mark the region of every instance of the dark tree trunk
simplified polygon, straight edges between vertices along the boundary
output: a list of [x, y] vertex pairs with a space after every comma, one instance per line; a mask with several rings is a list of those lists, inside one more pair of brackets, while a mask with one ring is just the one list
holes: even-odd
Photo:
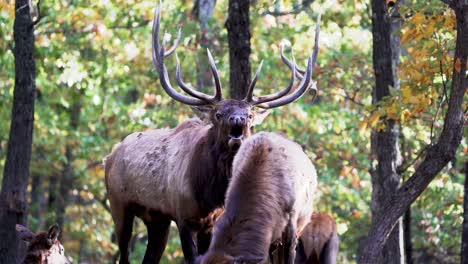
[[461, 264], [468, 264], [468, 161], [466, 161], [464, 170], [465, 174], [464, 193], [464, 201], [463, 206], [464, 210], [463, 219], [462, 233], [461, 254]]
[[49, 178], [48, 195], [47, 207], [48, 215], [52, 215], [55, 217], [48, 217], [46, 220], [46, 226], [48, 227], [56, 223], [56, 214], [55, 216], [56, 211], [56, 207], [59, 202], [60, 197], [59, 196], [59, 182], [60, 176], [55, 172], [53, 172], [50, 176]]
[[[75, 157], [73, 150], [74, 146], [74, 139], [68, 139], [65, 148], [65, 156], [66, 160], [63, 165], [62, 177], [61, 177], [59, 189], [59, 194], [62, 199], [58, 200], [57, 207], [56, 205], [57, 215], [56, 220], [57, 224], [63, 228], [65, 220], [65, 212], [70, 200], [69, 192], [72, 188], [74, 184], [74, 175], [73, 164]], [[81, 108], [81, 95], [75, 95], [74, 101], [71, 107], [69, 112], [70, 118], [70, 131], [77, 131], [79, 127], [79, 123]]]
[[247, 93], [248, 86], [251, 80], [251, 68], [249, 58], [251, 52], [250, 43], [250, 39], [251, 35], [250, 31], [249, 12], [249, 0], [229, 0], [228, 15], [225, 27], [226, 26], [228, 34], [230, 69], [230, 96], [234, 99], [241, 99], [245, 97]]
[[30, 12], [27, 0], [17, 0], [15, 4], [14, 38], [15, 76], [15, 82], [11, 124], [9, 137], [7, 154], [5, 163], [0, 200], [0, 260], [4, 263], [17, 263], [22, 256], [24, 247], [24, 243], [19, 243], [15, 229], [16, 224], [26, 224], [27, 214], [27, 187], [29, 175], [29, 167], [31, 156], [32, 137], [33, 131], [34, 107], [35, 93], [36, 89], [35, 84], [34, 39], [34, 29]]
[[212, 33], [209, 26], [209, 21], [212, 17], [216, 1], [214, 0], [196, 0], [194, 8], [192, 14], [197, 17], [200, 27], [200, 45], [203, 49], [199, 49], [197, 59], [196, 70], [197, 68], [197, 90], [200, 90], [204, 92], [211, 93], [211, 89], [213, 85], [213, 81], [211, 73], [211, 69], [209, 66], [206, 49], [209, 48], [212, 42]]
[[[395, 33], [399, 28], [399, 22], [393, 22], [388, 12], [388, 7], [385, 0], [372, 0], [372, 7], [373, 59], [375, 78], [376, 82], [373, 92], [373, 101], [375, 105], [386, 96], [390, 95], [390, 89], [399, 89], [399, 82], [396, 73], [396, 68], [399, 63], [400, 49], [400, 42]], [[392, 120], [387, 120], [385, 130], [381, 131], [372, 131], [371, 144], [373, 158], [377, 160], [376, 168], [371, 168], [372, 184], [372, 215], [375, 216], [379, 214], [383, 203], [389, 195], [393, 193], [398, 189], [400, 182], [400, 176], [397, 170], [401, 163], [401, 159], [398, 142], [400, 132], [399, 125]], [[400, 223], [395, 227], [389, 236], [383, 249], [381, 258], [378, 263], [392, 263], [399, 264], [404, 262], [404, 253], [402, 245], [403, 241], [401, 219]]]
[[468, 85], [466, 76], [468, 52], [468, 3], [462, 0], [453, 1], [445, 0], [455, 12], [457, 23], [457, 34], [452, 81], [452, 85], [447, 112], [444, 119], [444, 126], [437, 141], [437, 143], [427, 148], [425, 157], [417, 168], [413, 175], [395, 192], [383, 203], [381, 213], [375, 216], [367, 239], [357, 263], [364, 264], [371, 264], [375, 263], [381, 253], [387, 237], [390, 233], [400, 217], [407, 211], [410, 206], [422, 193], [441, 170], [452, 160], [461, 141], [463, 133], [464, 116], [463, 107], [463, 100]]
[[412, 237], [411, 226], [412, 219], [411, 208], [409, 208], [405, 213], [403, 221], [404, 240], [405, 254], [406, 264], [413, 264], [413, 249], [411, 237]]
[[[44, 178], [43, 176], [38, 173], [33, 173], [31, 176], [31, 190], [30, 195], [31, 199], [30, 208], [30, 213], [33, 218], [40, 221], [41, 207], [42, 190], [42, 186], [41, 182]], [[35, 230], [40, 230], [37, 225]]]

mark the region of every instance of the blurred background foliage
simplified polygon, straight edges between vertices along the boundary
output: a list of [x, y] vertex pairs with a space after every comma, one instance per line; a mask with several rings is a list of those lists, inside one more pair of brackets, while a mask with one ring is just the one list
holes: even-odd
[[[314, 73], [320, 92], [315, 102], [309, 94], [296, 103], [275, 110], [258, 130], [281, 131], [303, 145], [317, 167], [320, 183], [315, 209], [329, 212], [336, 217], [341, 241], [338, 263], [354, 263], [360, 241], [366, 236], [370, 221], [370, 128], [381, 129], [380, 117], [395, 119], [402, 124], [403, 175], [407, 177], [414, 169], [412, 162], [424, 146], [430, 143], [441, 129], [451, 74], [454, 45], [454, 14], [439, 1], [407, 1], [401, 10], [404, 20], [401, 31], [403, 55], [398, 74], [401, 79], [401, 90], [384, 100], [384, 108], [378, 110], [370, 104], [373, 79], [371, 44], [370, 6], [367, 2], [352, 0], [335, 1], [317, 0], [297, 14], [273, 16], [268, 13], [297, 8], [298, 1], [272, 1], [256, 0], [251, 5], [252, 44], [251, 60], [253, 69], [264, 59], [264, 65], [256, 93], [270, 93], [287, 85], [289, 72], [279, 57], [279, 43], [286, 40], [289, 57], [291, 46], [299, 65], [303, 65], [312, 48], [316, 16], [322, 11], [320, 56]], [[47, 225], [56, 221], [57, 214], [51, 196], [67, 166], [71, 166], [72, 187], [69, 201], [54, 196], [55, 202], [65, 203], [63, 242], [67, 253], [75, 263], [108, 263], [115, 258], [117, 247], [113, 242], [113, 225], [105, 198], [104, 174], [101, 161], [123, 137], [135, 131], [176, 126], [179, 122], [193, 115], [190, 108], [170, 99], [160, 87], [151, 63], [151, 22], [156, 2], [127, 0], [71, 1], [41, 1], [41, 12], [45, 16], [36, 28], [37, 95], [31, 172], [29, 224], [32, 230], [46, 229]], [[463, 191], [461, 168], [468, 151], [467, 142], [463, 141], [455, 162], [443, 171], [412, 207], [412, 240], [416, 259], [455, 263], [459, 262]], [[175, 36], [178, 28], [182, 27], [182, 40], [178, 51], [184, 79], [195, 83], [197, 61], [208, 62], [204, 52], [200, 52], [200, 27], [192, 12], [194, 1], [163, 1], [162, 25], [169, 35]], [[4, 165], [7, 145], [14, 80], [13, 34], [14, 0], [0, 1], [0, 117], [0, 168]], [[224, 24], [227, 14], [227, 0], [218, 0], [209, 27], [209, 47], [214, 55], [227, 96], [229, 70], [227, 36]], [[146, 229], [137, 219], [134, 230], [132, 261], [140, 262], [145, 251]], [[174, 226], [162, 263], [173, 263], [183, 258], [176, 229]], [[175, 58], [168, 58], [167, 63], [170, 73], [175, 73]]]

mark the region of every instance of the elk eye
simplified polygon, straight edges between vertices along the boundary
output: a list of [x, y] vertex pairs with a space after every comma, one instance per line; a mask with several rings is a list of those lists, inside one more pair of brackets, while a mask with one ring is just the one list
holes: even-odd
[[215, 114], [217, 120], [221, 119], [222, 117], [222, 113], [218, 112]]
[[248, 116], [249, 119], [252, 119], [253, 117], [252, 113], [251, 115], [250, 113]]

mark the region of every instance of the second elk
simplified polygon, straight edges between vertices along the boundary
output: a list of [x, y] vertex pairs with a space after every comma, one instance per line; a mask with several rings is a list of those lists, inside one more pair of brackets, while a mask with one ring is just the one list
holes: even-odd
[[305, 227], [300, 236], [297, 248], [296, 264], [336, 264], [337, 255], [339, 246], [339, 238], [337, 232], [335, 220], [329, 214], [322, 212], [315, 212], [311, 217], [309, 224]]
[[214, 226], [213, 237], [208, 252], [198, 259], [203, 264], [257, 263], [268, 263], [269, 246], [281, 239], [285, 248], [284, 263], [290, 264], [294, 262], [296, 250], [297, 236], [309, 221], [312, 213], [312, 204], [317, 184], [315, 167], [299, 145], [280, 134], [261, 132], [246, 140], [241, 146], [233, 162], [233, 175], [226, 194], [225, 212]]

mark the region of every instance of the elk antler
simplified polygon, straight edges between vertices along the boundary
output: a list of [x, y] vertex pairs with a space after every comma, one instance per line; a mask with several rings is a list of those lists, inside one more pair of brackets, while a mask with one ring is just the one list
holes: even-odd
[[185, 92], [191, 96], [187, 96], [178, 92], [171, 86], [167, 70], [164, 64], [164, 59], [175, 52], [180, 39], [181, 33], [180, 29], [174, 45], [169, 50], [165, 51], [165, 42], [164, 37], [161, 44], [159, 42], [159, 37], [160, 19], [161, 13], [158, 5], [155, 9], [155, 16], [153, 21], [152, 38], [152, 57], [154, 66], [158, 73], [161, 85], [168, 95], [179, 102], [190, 105], [201, 105], [214, 104], [222, 99], [221, 86], [216, 66], [210, 52], [208, 50], [208, 55], [215, 83], [215, 94], [212, 96], [199, 92], [189, 86], [182, 81], [180, 71], [180, 62], [176, 55], [177, 64], [176, 71], [176, 79], [179, 86]]
[[[244, 100], [250, 103], [254, 106], [267, 109], [282, 106], [292, 102], [298, 99], [311, 87], [315, 92], [314, 97], [317, 92], [316, 83], [311, 81], [313, 68], [317, 59], [319, 46], [320, 18], [320, 14], [317, 19], [314, 48], [313, 54], [309, 56], [307, 67], [305, 71], [299, 69], [295, 63], [294, 56], [292, 53], [292, 62], [287, 59], [283, 52], [283, 45], [280, 46], [280, 52], [283, 62], [290, 68], [292, 75], [288, 87], [279, 92], [269, 95], [255, 98], [253, 95], [253, 90], [261, 65], [257, 71], [252, 81], [245, 99]], [[293, 85], [295, 75], [300, 81], [300, 83], [295, 91], [290, 94], [288, 94]]]

